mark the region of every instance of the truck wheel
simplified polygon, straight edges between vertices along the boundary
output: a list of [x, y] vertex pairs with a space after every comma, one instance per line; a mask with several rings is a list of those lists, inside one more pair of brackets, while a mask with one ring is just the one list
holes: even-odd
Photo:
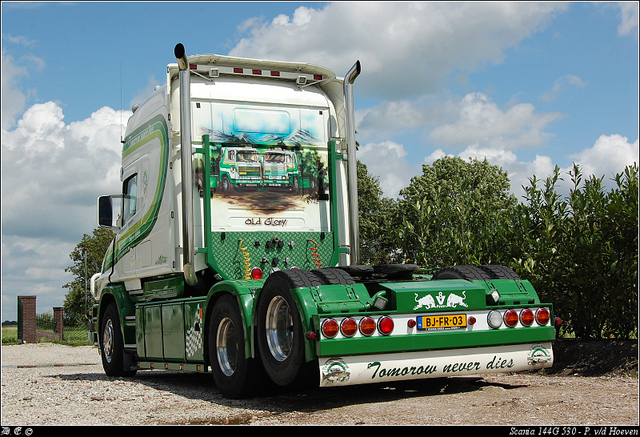
[[243, 398], [254, 395], [258, 392], [261, 382], [259, 378], [264, 376], [259, 359], [245, 358], [245, 340], [243, 330], [243, 323], [238, 305], [234, 297], [230, 295], [225, 295], [216, 302], [210, 318], [208, 339], [209, 343], [209, 360], [215, 385], [226, 398]]
[[348, 285], [355, 284], [355, 280], [351, 276], [350, 274], [345, 271], [341, 269], [333, 268], [323, 268], [321, 269], [311, 270], [311, 273], [317, 276], [323, 281], [323, 284], [330, 285]]
[[289, 190], [292, 193], [297, 193], [299, 189], [299, 179], [296, 177], [292, 177], [291, 180], [291, 184]]
[[432, 280], [451, 279], [461, 279], [469, 281], [476, 280], [488, 280], [492, 279], [490, 275], [480, 268], [475, 266], [466, 266], [457, 266], [445, 267], [432, 276]]
[[108, 376], [131, 376], [135, 375], [137, 370], [124, 370], [124, 343], [121, 332], [120, 325], [120, 320], [116, 303], [109, 303], [102, 318], [100, 333], [100, 344], [103, 369]]
[[231, 192], [232, 187], [231, 183], [229, 179], [225, 174], [224, 176], [223, 174], [221, 183], [222, 191], [225, 194], [227, 194]]
[[505, 266], [497, 265], [484, 265], [478, 267], [483, 270], [489, 274], [493, 279], [504, 279], [519, 280], [521, 279], [518, 274], [517, 274], [510, 268]]
[[313, 373], [318, 371], [314, 361], [306, 364], [302, 324], [297, 307], [290, 290], [301, 287], [308, 287], [322, 285], [319, 279], [308, 271], [300, 270], [282, 270], [273, 273], [269, 276], [262, 289], [257, 308], [257, 340], [265, 371], [274, 383], [281, 386], [303, 386], [318, 380]]

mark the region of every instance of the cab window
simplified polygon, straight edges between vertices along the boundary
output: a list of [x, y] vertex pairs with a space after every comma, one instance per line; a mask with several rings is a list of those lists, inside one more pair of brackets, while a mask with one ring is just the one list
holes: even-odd
[[137, 206], [137, 173], [127, 179], [124, 183], [123, 188], [124, 199], [123, 206], [123, 226], [135, 215]]

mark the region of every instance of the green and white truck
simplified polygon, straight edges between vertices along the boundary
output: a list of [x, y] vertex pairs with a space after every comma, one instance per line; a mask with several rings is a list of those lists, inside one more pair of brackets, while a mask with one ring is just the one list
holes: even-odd
[[[411, 379], [530, 370], [549, 367], [553, 364], [554, 317], [552, 304], [542, 302], [529, 282], [502, 266], [450, 266], [430, 277], [421, 275], [412, 264], [364, 265], [360, 263], [353, 85], [361, 69], [358, 61], [342, 79], [326, 68], [311, 64], [211, 55], [186, 56], [183, 45], [175, 46], [176, 63], [168, 64], [166, 80], [128, 120], [122, 150], [121, 193], [98, 198], [98, 223], [117, 232], [104, 260], [101, 273], [92, 278], [93, 326], [90, 338], [100, 348], [104, 370], [109, 375], [130, 376], [143, 369], [211, 372], [217, 388], [227, 397], [244, 397], [272, 384], [283, 386], [311, 384], [327, 387]], [[251, 150], [296, 157], [297, 170], [306, 187], [299, 190], [270, 190], [264, 185], [229, 196], [212, 182], [212, 171], [225, 153]]]

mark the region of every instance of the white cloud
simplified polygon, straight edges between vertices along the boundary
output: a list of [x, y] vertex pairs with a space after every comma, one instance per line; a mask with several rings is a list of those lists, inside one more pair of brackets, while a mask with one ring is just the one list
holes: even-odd
[[586, 87], [588, 81], [583, 81], [580, 77], [573, 75], [568, 74], [556, 80], [554, 84], [553, 88], [543, 94], [540, 98], [544, 101], [549, 102], [555, 100], [558, 96], [562, 90], [566, 89], [567, 84], [581, 88]]
[[119, 182], [121, 118], [126, 121], [131, 112], [123, 114], [106, 107], [94, 112], [90, 118], [65, 125], [63, 111], [57, 103], [48, 102], [43, 104], [35, 104], [26, 111], [13, 131], [2, 130], [2, 214], [3, 236], [10, 235], [51, 237], [64, 240], [78, 236], [78, 232], [90, 232], [95, 226], [95, 200], [98, 195], [119, 191]]
[[544, 131], [548, 124], [563, 117], [561, 113], [536, 113], [534, 106], [528, 103], [517, 104], [504, 111], [500, 108], [483, 93], [469, 93], [459, 102], [457, 118], [454, 122], [436, 127], [428, 135], [429, 140], [445, 147], [467, 147], [471, 146], [504, 150], [510, 150], [533, 147], [543, 144], [549, 134]]
[[[26, 77], [32, 72], [38, 72], [43, 70], [46, 64], [43, 59], [30, 54], [26, 54], [22, 56], [16, 61], [11, 55], [7, 55], [4, 46], [2, 48], [2, 82], [1, 86], [2, 96], [2, 106], [1, 125], [2, 129], [9, 129], [15, 126], [16, 120], [24, 110], [26, 104], [30, 97], [35, 94], [35, 90], [28, 90], [26, 93], [19, 89], [18, 85], [21, 80]], [[14, 44], [18, 44], [24, 46], [31, 46], [36, 44], [37, 42], [22, 36], [14, 37], [10, 35], [3, 35], [3, 38]]]
[[26, 101], [26, 96], [16, 87], [21, 77], [28, 75], [27, 68], [16, 64], [12, 56], [6, 55], [3, 48], [2, 53], [2, 76], [1, 80], [2, 102], [2, 108], [1, 125], [2, 129], [8, 129], [15, 126], [16, 118], [24, 109]]
[[364, 74], [358, 80], [358, 88], [372, 95], [398, 99], [436, 91], [451, 70], [473, 71], [489, 63], [501, 63], [505, 57], [504, 50], [517, 44], [523, 39], [542, 28], [555, 13], [566, 10], [567, 5], [560, 3], [508, 3], [354, 2], [329, 3], [322, 9], [315, 9], [304, 6], [297, 8], [292, 17], [280, 15], [267, 24], [261, 20], [245, 21], [243, 28], [250, 29], [250, 36], [242, 39], [229, 55], [274, 59], [303, 60], [332, 68], [342, 76], [357, 59], [361, 60]]
[[636, 28], [635, 33], [637, 38], [638, 32], [637, 34], [639, 16], [638, 11], [639, 7], [637, 2], [618, 2], [621, 12], [621, 22], [618, 28], [618, 34], [622, 36], [631, 34]]
[[32, 40], [24, 36], [13, 36], [9, 34], [5, 35], [3, 35], [3, 38], [6, 38], [9, 42], [25, 46], [31, 46], [35, 45], [38, 41]]
[[396, 197], [401, 189], [409, 185], [411, 177], [421, 172], [420, 162], [417, 166], [410, 166], [406, 158], [407, 154], [403, 145], [390, 141], [384, 141], [379, 143], [368, 143], [362, 147], [362, 144], [357, 152], [358, 160], [365, 164], [369, 172], [373, 175], [378, 176], [381, 189], [386, 197]]
[[613, 185], [608, 182], [614, 175], [623, 171], [626, 166], [631, 165], [638, 162], [639, 147], [637, 138], [634, 143], [629, 143], [628, 138], [617, 134], [612, 135], [602, 135], [598, 138], [593, 147], [585, 149], [578, 153], [569, 156], [573, 161], [581, 167], [583, 174], [588, 175], [593, 174], [598, 177], [605, 176], [603, 183], [612, 187]]

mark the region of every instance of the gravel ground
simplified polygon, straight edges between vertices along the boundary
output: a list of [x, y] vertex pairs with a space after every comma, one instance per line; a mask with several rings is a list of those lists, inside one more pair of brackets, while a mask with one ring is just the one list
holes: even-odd
[[209, 373], [201, 374], [164, 371], [141, 371], [133, 378], [114, 378], [104, 375], [97, 349], [93, 347], [71, 347], [53, 344], [27, 344], [2, 347], [2, 426], [62, 425], [176, 425], [180, 424], [285, 425], [407, 425], [411, 424], [434, 425], [638, 425], [638, 379], [627, 372], [585, 377], [571, 372], [527, 373], [434, 379], [391, 384], [308, 390], [302, 392], [282, 391], [249, 400], [227, 400], [217, 392]]

